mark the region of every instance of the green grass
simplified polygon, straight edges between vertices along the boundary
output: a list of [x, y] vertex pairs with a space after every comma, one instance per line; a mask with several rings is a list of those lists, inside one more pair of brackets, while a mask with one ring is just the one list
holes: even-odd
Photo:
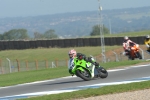
[[128, 32], [116, 34], [113, 34], [109, 35], [111, 34], [105, 35], [109, 37], [109, 36], [118, 37], [122, 37], [126, 36], [131, 37], [140, 36], [144, 36], [144, 37], [149, 34], [150, 36], [150, 30], [143, 30], [145, 31], [133, 32]]
[[[60, 60], [64, 60], [68, 59], [68, 54], [69, 50], [71, 50], [73, 48], [78, 52], [80, 52], [86, 54], [87, 56], [91, 55], [95, 56], [100, 54], [101, 52], [101, 48], [100, 46], [97, 46], [93, 47], [79, 47], [65, 48], [50, 48], [34, 49], [18, 50], [9, 50], [1, 51], [0, 54], [0, 59], [5, 60], [7, 59], [5, 58], [9, 58], [11, 60], [16, 61], [17, 58], [20, 61], [36, 61], [34, 60], [42, 61], [46, 59], [51, 61], [56, 59]], [[107, 51], [118, 48], [120, 46], [116, 46], [110, 47], [111, 46], [106, 46], [106, 51]]]
[[52, 68], [41, 70], [27, 71], [23, 72], [19, 72], [8, 74], [4, 74], [0, 75], [0, 87], [13, 85], [25, 83], [37, 81], [43, 80], [47, 80], [57, 78], [68, 76], [69, 76], [68, 69], [67, 67], [61, 67], [57, 68]]
[[[143, 36], [145, 37], [146, 35], [150, 35], [150, 30], [142, 30], [144, 31], [134, 32], [127, 32], [114, 34], [105, 34], [104, 37], [122, 37], [126, 36], [130, 37]], [[101, 37], [99, 36], [92, 36], [93, 38], [96, 37]], [[86, 37], [89, 38], [91, 37]]]
[[134, 65], [139, 63], [146, 62], [142, 60], [137, 60], [131, 61], [133, 60], [127, 60], [127, 61], [113, 62], [106, 63], [102, 63], [99, 65], [104, 66], [104, 68], [108, 69], [112, 69], [115, 68], [120, 67], [120, 68], [125, 66]]

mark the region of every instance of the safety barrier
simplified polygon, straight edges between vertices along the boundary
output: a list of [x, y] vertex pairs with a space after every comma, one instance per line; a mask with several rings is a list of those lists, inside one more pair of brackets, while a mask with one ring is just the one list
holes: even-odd
[[[26, 41], [28, 40], [14, 41], [0, 41], [0, 50], [17, 49], [25, 49], [42, 48], [58, 47], [61, 48], [72, 47], [76, 47], [93, 46], [100, 46], [101, 44], [100, 38], [78, 38], [74, 39], [63, 39], [47, 40], [34, 40]], [[105, 37], [105, 45], [108, 46], [118, 45], [122, 45], [123, 39], [123, 37]], [[144, 36], [141, 36], [137, 37], [130, 37], [130, 39], [139, 44], [144, 44]]]
[[[42, 61], [34, 60], [36, 61], [21, 61], [17, 59], [15, 60], [10, 60], [9, 58], [5, 58], [7, 59], [0, 60], [0, 74], [3, 74], [17, 72], [25, 71], [38, 70], [51, 68], [58, 67], [66, 67], [67, 70], [68, 64], [68, 59], [62, 60], [58, 60], [58, 59], [51, 61], [50, 61], [46, 59]], [[112, 51], [110, 54], [111, 55], [106, 55], [103, 53], [102, 52], [101, 56], [95, 56], [96, 61], [100, 63], [113, 62], [128, 60], [129, 60], [127, 56], [121, 54], [123, 53], [119, 52]], [[144, 59], [142, 60], [148, 60], [150, 57], [150, 55], [149, 55], [141, 49], [142, 56], [144, 56]], [[104, 62], [103, 58], [104, 56], [105, 60]]]

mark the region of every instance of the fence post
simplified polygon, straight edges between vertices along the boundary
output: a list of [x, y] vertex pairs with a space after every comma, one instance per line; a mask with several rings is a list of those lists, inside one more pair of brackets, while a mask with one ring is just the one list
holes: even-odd
[[52, 61], [52, 68], [56, 67], [54, 63]]
[[6, 58], [9, 64], [9, 69], [11, 74], [11, 64], [10, 59]]
[[106, 63], [106, 57], [104, 53], [101, 53], [103, 58], [102, 58], [104, 63]]
[[68, 59], [66, 59], [66, 65], [68, 68]]
[[45, 60], [46, 68], [48, 68], [48, 62], [49, 61]]
[[29, 70], [28, 65], [28, 61], [26, 61], [26, 70]]
[[58, 66], [58, 60], [56, 58], [55, 62], [57, 68]]
[[15, 60], [17, 61], [18, 73], [20, 70], [20, 61], [19, 63], [18, 59]]
[[2, 62], [1, 58], [0, 60], [0, 64], [2, 75], [3, 73]]
[[36, 60], [35, 62], [36, 66], [36, 70], [38, 70], [38, 61]]
[[142, 53], [142, 59], [144, 59], [144, 53], [142, 49], [140, 47], [140, 49]]
[[112, 51], [115, 55], [116, 59], [116, 61], [119, 61], [118, 56], [116, 52]]

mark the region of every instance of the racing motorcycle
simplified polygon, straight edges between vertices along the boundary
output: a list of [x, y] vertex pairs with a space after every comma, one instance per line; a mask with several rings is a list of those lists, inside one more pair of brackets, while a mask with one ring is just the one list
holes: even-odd
[[147, 51], [148, 54], [150, 54], [150, 43], [148, 43], [149, 47]]
[[[74, 66], [72, 70], [72, 73], [76, 75], [76, 76], [81, 78], [86, 81], [88, 81], [92, 79], [99, 78], [105, 78], [109, 75], [108, 74], [107, 70], [100, 66], [101, 67], [96, 67], [94, 63], [88, 62], [84, 59], [79, 59], [75, 58], [74, 61]], [[96, 60], [92, 57], [91, 58], [92, 60]]]
[[142, 59], [142, 57], [139, 51], [139, 45], [137, 44], [130, 44], [130, 49], [129, 47], [130, 52], [130, 56], [129, 54], [131, 60], [134, 60], [136, 58]]

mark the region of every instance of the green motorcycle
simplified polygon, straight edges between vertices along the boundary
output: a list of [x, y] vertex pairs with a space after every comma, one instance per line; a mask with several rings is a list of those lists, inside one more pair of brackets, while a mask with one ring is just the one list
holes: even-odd
[[[76, 76], [81, 78], [86, 81], [88, 81], [92, 79], [99, 78], [105, 78], [109, 75], [108, 74], [107, 70], [102, 67], [98, 66], [100, 67], [94, 66], [96, 65], [90, 62], [88, 62], [84, 59], [82, 59], [74, 58], [74, 66], [71, 72], [71, 73], [76, 75]], [[95, 62], [94, 58], [92, 56], [92, 58], [94, 61], [92, 62]]]

